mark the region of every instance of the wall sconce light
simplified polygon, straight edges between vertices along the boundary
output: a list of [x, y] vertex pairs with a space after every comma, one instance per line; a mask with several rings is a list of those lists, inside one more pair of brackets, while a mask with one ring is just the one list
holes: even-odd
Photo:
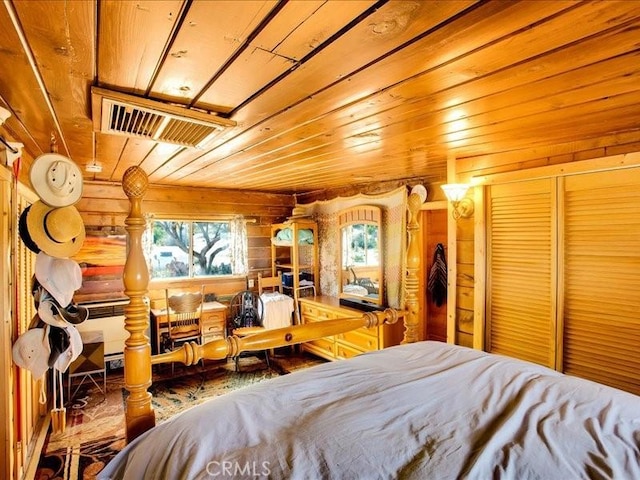
[[447, 198], [451, 203], [453, 207], [453, 216], [455, 220], [462, 218], [469, 218], [474, 212], [474, 204], [472, 199], [465, 197], [466, 193], [470, 186], [467, 184], [446, 184], [441, 186]]

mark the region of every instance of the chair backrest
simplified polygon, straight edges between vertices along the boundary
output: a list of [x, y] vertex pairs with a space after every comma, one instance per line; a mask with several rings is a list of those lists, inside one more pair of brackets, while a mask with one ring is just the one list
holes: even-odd
[[262, 301], [257, 293], [248, 290], [237, 293], [232, 299], [230, 303], [230, 316], [233, 328], [252, 327], [263, 326], [263, 314], [264, 310]]
[[198, 336], [201, 332], [201, 320], [204, 300], [204, 286], [201, 286], [199, 291], [170, 294], [169, 288], [165, 290], [167, 311], [168, 327], [169, 339], [182, 338], [188, 335]]
[[278, 271], [278, 275], [275, 277], [263, 277], [261, 272], [258, 275], [258, 294], [261, 295], [265, 289], [271, 289], [271, 291], [275, 291], [283, 293], [282, 273]]

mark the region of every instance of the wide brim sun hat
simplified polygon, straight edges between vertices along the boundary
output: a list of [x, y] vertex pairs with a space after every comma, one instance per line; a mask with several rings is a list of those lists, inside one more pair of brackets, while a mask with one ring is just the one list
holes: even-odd
[[31, 207], [32, 206], [27, 206], [23, 211], [20, 216], [19, 221], [19, 235], [25, 246], [31, 251], [35, 253], [40, 253], [40, 249], [31, 238], [28, 231], [27, 224], [27, 216]]
[[311, 216], [304, 207], [294, 207], [292, 211], [292, 215], [288, 217], [288, 220], [292, 220], [304, 218], [308, 218]]
[[55, 299], [61, 307], [66, 307], [71, 303], [74, 293], [82, 287], [82, 272], [78, 263], [70, 259], [53, 257], [41, 251], [36, 257], [35, 266], [35, 276], [40, 285], [46, 289]]
[[65, 156], [55, 153], [46, 153], [36, 158], [33, 163], [30, 170], [30, 181], [35, 191], [42, 201], [48, 205], [54, 207], [64, 207], [73, 205], [78, 202], [81, 197], [83, 188], [83, 182], [82, 173], [77, 164]]
[[65, 307], [61, 307], [57, 302], [42, 285], [38, 285], [34, 292], [34, 299], [36, 299], [39, 319], [52, 326], [56, 326], [62, 328], [83, 323], [89, 316], [89, 311], [87, 307], [78, 305], [71, 303]]
[[15, 364], [22, 368], [29, 370], [35, 379], [40, 379], [49, 368], [48, 361], [50, 354], [50, 348], [48, 335], [49, 331], [48, 325], [43, 328], [34, 328], [27, 331], [20, 335], [12, 347], [12, 356]]
[[55, 208], [48, 205], [40, 200], [31, 205], [26, 216], [26, 231], [22, 232], [28, 237], [24, 244], [33, 243], [39, 249], [52, 257], [67, 258], [76, 254], [83, 245], [85, 237], [85, 227], [79, 212], [74, 206]]

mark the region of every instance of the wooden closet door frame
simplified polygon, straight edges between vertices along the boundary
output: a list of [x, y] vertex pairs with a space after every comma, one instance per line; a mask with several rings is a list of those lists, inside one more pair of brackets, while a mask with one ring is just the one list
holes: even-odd
[[[529, 356], [523, 358], [535, 361], [551, 368], [556, 368], [556, 350], [558, 339], [557, 321], [558, 317], [557, 298], [558, 274], [558, 255], [557, 251], [558, 237], [558, 208], [557, 179], [549, 177], [496, 183], [486, 187], [485, 210], [484, 214], [485, 222], [485, 277], [484, 332], [482, 349], [486, 351], [490, 350], [492, 330], [490, 313], [492, 308], [492, 281], [490, 264], [494, 252], [490, 249], [492, 222], [490, 216], [494, 197], [488, 190], [492, 187], [518, 190], [518, 194], [539, 196], [543, 193], [548, 202], [544, 202], [549, 209], [548, 218], [541, 224], [545, 226], [549, 241], [548, 260], [544, 265], [548, 268], [548, 276], [540, 277], [545, 279], [544, 284], [548, 284], [544, 299], [548, 301], [544, 303], [548, 309], [548, 316], [542, 317], [536, 317], [541, 326], [546, 326], [547, 330], [531, 330], [540, 333], [547, 341], [539, 348], [532, 342], [529, 348], [523, 346], [528, 342], [506, 342], [503, 334], [501, 343], [503, 347]], [[513, 326], [513, 321], [506, 316], [504, 325]], [[509, 194], [496, 194], [495, 198], [509, 198]], [[517, 239], [522, 236], [524, 232], [517, 232]], [[540, 223], [534, 213], [534, 223]], [[522, 327], [531, 326], [527, 323], [522, 323]], [[524, 318], [531, 312], [523, 312]], [[517, 268], [522, 269], [526, 267], [521, 265]], [[527, 235], [527, 227], [523, 235]], [[534, 267], [533, 272], [538, 270]], [[534, 337], [525, 337], [529, 339]]]
[[[551, 177], [556, 178], [556, 205], [557, 225], [564, 224], [564, 210], [561, 206], [564, 202], [564, 178], [569, 175], [633, 168], [640, 166], [640, 151], [624, 154], [614, 155], [528, 169], [471, 177], [462, 179], [475, 185], [476, 214], [475, 233], [475, 276], [478, 281], [475, 293], [474, 348], [485, 350], [487, 319], [487, 309], [489, 282], [488, 277], [487, 232], [486, 209], [487, 187], [492, 185], [524, 180], [531, 180]], [[555, 368], [561, 371], [563, 367], [562, 354], [563, 356], [562, 333], [564, 326], [563, 318], [564, 306], [564, 261], [564, 232], [557, 227], [557, 237], [556, 261], [557, 265], [556, 286], [558, 294], [556, 304], [556, 351]]]

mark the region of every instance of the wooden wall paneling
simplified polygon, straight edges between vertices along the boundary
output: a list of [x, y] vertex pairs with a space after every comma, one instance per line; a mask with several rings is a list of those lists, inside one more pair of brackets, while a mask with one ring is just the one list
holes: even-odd
[[[262, 223], [272, 223], [289, 215], [293, 206], [292, 196], [269, 193], [230, 191], [216, 189], [163, 187], [159, 186], [150, 186], [144, 208], [146, 213], [162, 216], [178, 215], [184, 217], [225, 215], [242, 214], [249, 218], [263, 218]], [[122, 225], [127, 211], [126, 201], [116, 184], [108, 184], [97, 182], [85, 182], [83, 196], [76, 206], [88, 225], [110, 225], [115, 215], [117, 225]], [[98, 217], [104, 217], [100, 223], [94, 223]]]
[[[295, 70], [275, 86], [275, 90], [268, 96], [260, 96], [235, 113], [234, 117], [241, 122], [250, 118], [254, 121], [264, 119], [264, 112], [279, 111], [317, 93], [320, 87], [346, 76], [379, 57], [428, 30], [442, 21], [467, 7], [472, 2], [446, 2], [428, 5], [415, 2], [391, 2], [383, 5], [363, 21], [356, 25], [319, 52], [301, 68]], [[349, 61], [338, 66], [331, 59], [333, 51], [349, 51]], [[354, 40], [354, 38], [370, 38], [370, 43]], [[376, 28], [387, 30], [376, 33]], [[390, 75], [381, 70], [383, 77]], [[391, 84], [384, 81], [385, 86]]]
[[[457, 318], [456, 333], [457, 337], [461, 339], [465, 338], [465, 346], [472, 346], [474, 330], [473, 328], [474, 296], [474, 289], [475, 285], [474, 278], [474, 216], [467, 218], [461, 218], [456, 221], [457, 230], [456, 234], [457, 244], [456, 286], [457, 292], [456, 317]], [[474, 191], [470, 191], [466, 196], [472, 196]], [[467, 344], [470, 336], [472, 341], [471, 345]]]
[[3, 287], [0, 291], [0, 313], [1, 317], [0, 332], [0, 389], [7, 394], [0, 396], [0, 417], [2, 424], [0, 431], [0, 455], [3, 460], [0, 464], [0, 474], [3, 478], [10, 479], [14, 478], [15, 460], [13, 450], [16, 439], [14, 404], [17, 392], [14, 386], [16, 369], [13, 365], [11, 352], [14, 330], [12, 326], [10, 287], [12, 276], [11, 258], [12, 242], [9, 223], [10, 216], [11, 178], [8, 169], [0, 168], [0, 264], [0, 283]]
[[[112, 87], [133, 86], [125, 89], [127, 93], [146, 94], [166, 47], [166, 40], [175, 27], [184, 2], [180, 0], [148, 0], [144, 2], [123, 2], [116, 0], [100, 1], [99, 15], [100, 29], [98, 40], [98, 48], [99, 56], [97, 60], [101, 87]], [[119, 38], [117, 43], [112, 41]]]
[[[305, 68], [297, 69], [292, 75], [276, 86], [278, 90], [276, 111], [287, 109], [285, 115], [278, 114], [277, 117], [260, 124], [260, 130], [247, 128], [243, 134], [224, 144], [224, 150], [229, 152], [252, 151], [245, 147], [241, 149], [234, 146], [240, 141], [247, 142], [246, 137], [256, 137], [255, 144], [264, 144], [264, 132], [277, 132], [277, 136], [298, 126], [308, 123], [310, 118], [316, 118], [318, 113], [327, 110], [322, 105], [331, 105], [330, 111], [337, 109], [336, 98], [342, 98], [346, 95], [341, 91], [347, 88], [351, 91], [353, 78], [349, 77], [349, 82], [333, 82], [337, 78], [341, 78], [339, 73], [332, 73], [332, 65], [322, 64], [311, 71], [311, 64], [305, 64]], [[392, 73], [399, 79], [401, 70], [402, 75], [406, 75], [406, 64], [400, 69], [381, 65], [377, 67], [375, 75], [362, 76], [362, 81], [366, 83], [360, 91], [373, 93], [394, 81], [383, 82]], [[234, 113], [233, 118], [241, 124], [261, 120], [268, 105], [261, 105], [267, 100], [259, 97], [244, 108]], [[439, 20], [444, 20], [448, 15], [462, 8], [464, 3], [445, 2], [437, 6], [439, 11], [430, 10], [429, 15], [417, 16], [432, 26]], [[331, 76], [332, 87], [316, 92], [311, 89], [312, 96], [306, 96], [299, 88], [304, 85], [307, 90], [318, 84], [319, 75]], [[209, 154], [188, 165], [191, 174], [198, 172], [211, 161]], [[412, 49], [421, 60], [413, 65], [421, 65], [426, 53], [417, 46]], [[410, 26], [416, 32], [428, 29], [428, 25], [421, 25], [414, 22]], [[369, 58], [373, 57], [374, 50], [367, 44], [365, 55]], [[392, 38], [393, 45], [398, 46], [401, 39], [397, 35]], [[391, 9], [391, 16], [400, 15], [389, 6], [386, 10]], [[372, 78], [380, 85], [379, 89], [372, 86]], [[348, 38], [340, 38], [341, 44], [348, 44]], [[384, 10], [377, 13], [378, 18], [384, 18]], [[221, 143], [227, 139], [223, 134], [217, 141]], [[407, 2], [408, 8], [413, 8], [414, 4]], [[299, 141], [300, 135], [296, 135], [295, 141]], [[319, 58], [314, 58], [311, 63], [317, 62]], [[341, 72], [342, 76], [352, 72]], [[299, 78], [304, 70], [304, 78]], [[351, 51], [352, 47], [344, 47]], [[377, 49], [383, 48], [378, 44]], [[181, 178], [183, 173], [178, 172]], [[401, 37], [405, 38], [406, 32]]]
[[521, 171], [508, 172], [491, 175], [474, 177], [474, 181], [487, 185], [509, 182], [535, 179], [557, 177], [565, 175], [624, 169], [640, 165], [640, 151], [580, 161], [554, 165], [547, 165], [532, 169]]
[[460, 168], [464, 168], [463, 178], [474, 177], [479, 178], [503, 174], [507, 175], [523, 170], [527, 172], [537, 168], [555, 165], [563, 165], [575, 160], [577, 153], [604, 149], [605, 157], [636, 152], [640, 151], [640, 132], [624, 132], [605, 136], [549, 146], [532, 148], [527, 150], [518, 150], [495, 155], [487, 155], [459, 160]]
[[[40, 383], [44, 381], [46, 386], [50, 382], [46, 379], [34, 379], [29, 372], [27, 383], [29, 387], [25, 403], [29, 403], [28, 416], [26, 419], [26, 436], [23, 441], [23, 451], [25, 466], [34, 452], [34, 440], [37, 435], [44, 416], [48, 413], [48, 405], [43, 405], [39, 403], [39, 399]], [[35, 273], [35, 259], [36, 255], [25, 247], [23, 243], [19, 242], [20, 257], [22, 261], [20, 268], [19, 289], [21, 298], [23, 302], [23, 307], [20, 312], [20, 321], [22, 325], [22, 332], [26, 331], [32, 318], [36, 313], [35, 306], [31, 292], [32, 279]], [[26, 199], [22, 199], [22, 203], [25, 208], [27, 203], [33, 203]]]
[[120, 182], [123, 172], [118, 167], [121, 162], [127, 162], [122, 157], [122, 153], [128, 140], [125, 136], [106, 134], [99, 132], [94, 132], [95, 158], [102, 166], [102, 172], [88, 174], [85, 170], [85, 179], [89, 181], [103, 181]]
[[[249, 248], [249, 278], [257, 278], [257, 273], [262, 270], [270, 271], [270, 225], [283, 219], [290, 214], [293, 206], [293, 196], [268, 193], [231, 191], [196, 188], [173, 188], [150, 186], [145, 196], [144, 213], [152, 214], [160, 218], [167, 217], [192, 219], [197, 218], [227, 218], [235, 214], [242, 214], [247, 218], [257, 221], [247, 225]], [[121, 188], [117, 185], [100, 182], [85, 182], [83, 197], [76, 205], [89, 229], [121, 228], [127, 213], [128, 203]], [[84, 278], [82, 289], [73, 297], [78, 301], [103, 300], [122, 296], [122, 279], [115, 273], [107, 273], [101, 277]], [[246, 288], [246, 278], [239, 279], [206, 279], [205, 283], [211, 286], [213, 293], [227, 295]], [[101, 257], [98, 251], [92, 263], [99, 264], [111, 264], [109, 259]], [[164, 283], [154, 280], [151, 288], [157, 288]], [[82, 261], [92, 262], [83, 255]], [[197, 283], [204, 280], [192, 280]]]
[[[225, 63], [237, 52], [244, 47], [248, 37], [278, 3], [273, 0], [264, 1], [244, 2], [240, 4], [228, 2], [195, 2], [191, 4], [182, 24], [190, 27], [180, 29], [168, 55], [161, 66], [157, 78], [152, 86], [151, 92], [154, 97], [173, 102], [185, 103], [185, 95], [181, 89], [187, 89], [186, 95], [192, 98], [195, 94], [200, 95], [205, 92], [210, 80], [220, 74]], [[214, 98], [215, 110], [228, 111], [236, 105], [223, 98]], [[194, 44], [205, 46], [195, 50], [191, 48]], [[188, 77], [185, 72], [192, 72]], [[221, 38], [226, 41], [220, 43]]]
[[487, 234], [487, 225], [485, 205], [485, 187], [481, 185], [474, 187], [474, 308], [473, 331], [473, 348], [481, 350], [485, 348], [486, 313], [487, 281], [487, 244], [486, 240]]
[[150, 172], [149, 179], [151, 184], [160, 184], [169, 183], [167, 177], [177, 172], [180, 174], [173, 178], [178, 179], [184, 177], [190, 172], [189, 165], [194, 161], [207, 154], [205, 152], [195, 149], [186, 148], [175, 153], [168, 162], [158, 166], [154, 171]]
[[[92, 137], [92, 123], [88, 116], [78, 116], [76, 112], [80, 111], [89, 112], [90, 107], [87, 93], [95, 75], [93, 53], [95, 49], [94, 41], [96, 28], [94, 11], [95, 5], [91, 2], [74, 2], [70, 3], [58, 2], [31, 1], [13, 3], [25, 33], [28, 37], [30, 47], [54, 108], [63, 136], [56, 138], [62, 152], [68, 148], [68, 155], [82, 166], [93, 159], [93, 146], [91, 142], [86, 142], [83, 137]], [[60, 28], [60, 18], [64, 18], [64, 27]], [[52, 132], [58, 132], [57, 128]]]
[[[2, 204], [0, 223], [0, 283], [3, 287], [0, 291], [0, 310], [3, 316], [0, 331], [0, 343], [2, 350], [0, 357], [0, 374], [2, 381], [4, 395], [0, 398], [0, 410], [3, 420], [3, 427], [0, 431], [0, 436], [2, 440], [0, 470], [5, 478], [22, 478], [25, 467], [35, 448], [34, 438], [38, 429], [42, 428], [41, 416], [46, 410], [39, 405], [36, 384], [26, 370], [20, 369], [13, 364], [11, 349], [19, 334], [25, 331], [34, 313], [34, 308], [30, 283], [34, 256], [19, 241], [16, 234], [17, 214], [36, 197], [21, 184], [15, 191], [10, 168], [0, 168], [0, 200]], [[17, 305], [14, 300], [16, 284], [19, 290]], [[0, 158], [5, 156], [0, 152]]]
[[[39, 86], [28, 57], [23, 51], [20, 37], [16, 31], [13, 18], [17, 20], [17, 16], [10, 2], [4, 2], [0, 12], [0, 29], [3, 33], [3, 47], [0, 51], [0, 62], [11, 67], [11, 75], [0, 75], [0, 88], [5, 92], [10, 92], [2, 97], [14, 113], [19, 112], [17, 119], [28, 128], [31, 138], [36, 142], [37, 147], [29, 152], [33, 158], [49, 150], [51, 132], [58, 131], [44, 97], [34, 92], [39, 92]], [[66, 153], [63, 145], [60, 149], [60, 153]], [[21, 88], [14, 88], [13, 85], [19, 85]], [[32, 149], [33, 145], [26, 145]]]
[[420, 310], [423, 316], [422, 322], [424, 326], [424, 339], [428, 340], [447, 341], [447, 306], [446, 302], [439, 306], [434, 303], [427, 288], [429, 275], [432, 265], [436, 245], [441, 242], [445, 247], [445, 256], [447, 249], [447, 243], [448, 215], [446, 202], [436, 201], [423, 204], [420, 224], [422, 229], [422, 248], [423, 256], [421, 263], [424, 272], [421, 276], [424, 284], [419, 290], [425, 294], [420, 296]]
[[249, 239], [249, 245], [248, 260], [251, 267], [248, 276], [249, 280], [253, 280], [257, 287], [257, 279], [259, 272], [264, 276], [271, 276], [271, 224], [248, 224], [247, 228]]
[[187, 288], [192, 288], [204, 285], [205, 295], [210, 294], [215, 295], [217, 301], [224, 304], [228, 304], [231, 298], [237, 293], [247, 289], [247, 278], [243, 276], [238, 276], [231, 278], [227, 278], [175, 280], [154, 280], [150, 282], [147, 296], [150, 300], [151, 308], [166, 308], [165, 288], [178, 289], [182, 287]]
[[[457, 331], [457, 262], [457, 225], [453, 215], [453, 208], [450, 202], [447, 202], [447, 242], [447, 309], [447, 343], [458, 344]], [[454, 153], [449, 153], [447, 160], [447, 183], [456, 183], [456, 159]]]
[[[633, 121], [624, 116], [633, 112], [633, 106], [627, 106], [629, 102], [638, 103], [638, 94], [629, 94], [622, 100], [624, 107], [603, 111], [599, 101], [555, 110], [552, 116], [549, 112], [521, 119], [514, 119], [491, 126], [482, 127], [467, 133], [474, 136], [474, 141], [466, 151], [469, 155], [484, 153], [492, 144], [499, 143], [504, 150], [539, 146], [570, 141], [576, 137], [571, 135], [573, 126], [569, 125], [574, 118], [581, 118], [580, 132], [583, 137], [594, 137], [601, 134], [632, 131], [634, 127]], [[553, 135], [544, 137], [545, 128], [554, 128]], [[607, 132], [603, 132], [598, 126], [602, 122], [607, 122]]]
[[[231, 105], [236, 107], [266, 86], [279, 76], [296, 67], [299, 60], [311, 53], [352, 19], [372, 5], [373, 1], [342, 2], [339, 6], [319, 1], [307, 1], [286, 3], [278, 14], [251, 42], [250, 48], [245, 49], [231, 66], [220, 74], [199, 99], [198, 105]], [[243, 81], [237, 82], [240, 77]]]
[[[132, 166], [140, 166], [151, 152], [153, 151], [157, 144], [153, 141], [140, 138], [126, 138], [126, 140], [120, 153], [119, 158], [117, 163], [109, 174], [109, 177], [115, 179], [116, 182], [119, 182], [127, 169]], [[102, 177], [98, 175], [99, 180], [107, 176], [106, 175]]]
[[[512, 82], [517, 81], [514, 79], [518, 79], [521, 77], [517, 77], [512, 75], [508, 77], [510, 78]], [[267, 147], [268, 143], [265, 143], [263, 140], [261, 148], [263, 149], [267, 148]], [[279, 129], [278, 130], [279, 135], [282, 131], [282, 119], [280, 119], [281, 124]], [[429, 85], [436, 85], [439, 83], [437, 82], [431, 81], [430, 80]], [[493, 58], [503, 58], [503, 56], [499, 55], [493, 55], [492, 59]], [[478, 59], [473, 60], [477, 63], [482, 63], [484, 64], [486, 62], [483, 62]], [[538, 102], [532, 102], [532, 105], [536, 105], [540, 104], [540, 100], [536, 101]], [[406, 95], [398, 95], [397, 98], [406, 98]], [[286, 137], [280, 135], [279, 136], [283, 141]], [[507, 102], [507, 100], [505, 100], [505, 104], [514, 103], [511, 101], [512, 102]], [[289, 115], [292, 109], [288, 111], [287, 110], [287, 115]], [[264, 163], [265, 162], [260, 162], [260, 166], [262, 167]], [[536, 91], [536, 89], [530, 89], [527, 91]], [[422, 109], [426, 111], [431, 110], [433, 110], [430, 108], [428, 109]], [[536, 71], [537, 69], [532, 68], [531, 71]], [[314, 96], [314, 100], [316, 100], [318, 96]], [[265, 129], [269, 130], [270, 129], [266, 126], [265, 125]], [[424, 55], [424, 52], [421, 52], [421, 55]], [[398, 122], [398, 124], [402, 124], [402, 122]], [[421, 81], [426, 81], [426, 78]], [[504, 86], [505, 90], [508, 87]], [[316, 108], [315, 111], [318, 111], [318, 108]], [[239, 155], [244, 156], [244, 153]], [[495, 29], [495, 24], [493, 24], [494, 26], [494, 31]], [[312, 115], [314, 113], [308, 112]], [[396, 117], [396, 115], [394, 115], [394, 120]], [[512, 25], [513, 29], [514, 28], [516, 27]], [[554, 108], [557, 107], [554, 104]], [[468, 87], [466, 90], [469, 91]], [[406, 65], [406, 62], [403, 64]], [[464, 61], [468, 61], [470, 60], [466, 60]], [[449, 98], [450, 102], [451, 98]], [[422, 91], [424, 91], [423, 88]], [[394, 97], [396, 97], [395, 94]], [[473, 116], [469, 117], [472, 118], [472, 117]], [[268, 148], [272, 148], [270, 147], [268, 147]], [[334, 169], [335, 171], [335, 166]]]

